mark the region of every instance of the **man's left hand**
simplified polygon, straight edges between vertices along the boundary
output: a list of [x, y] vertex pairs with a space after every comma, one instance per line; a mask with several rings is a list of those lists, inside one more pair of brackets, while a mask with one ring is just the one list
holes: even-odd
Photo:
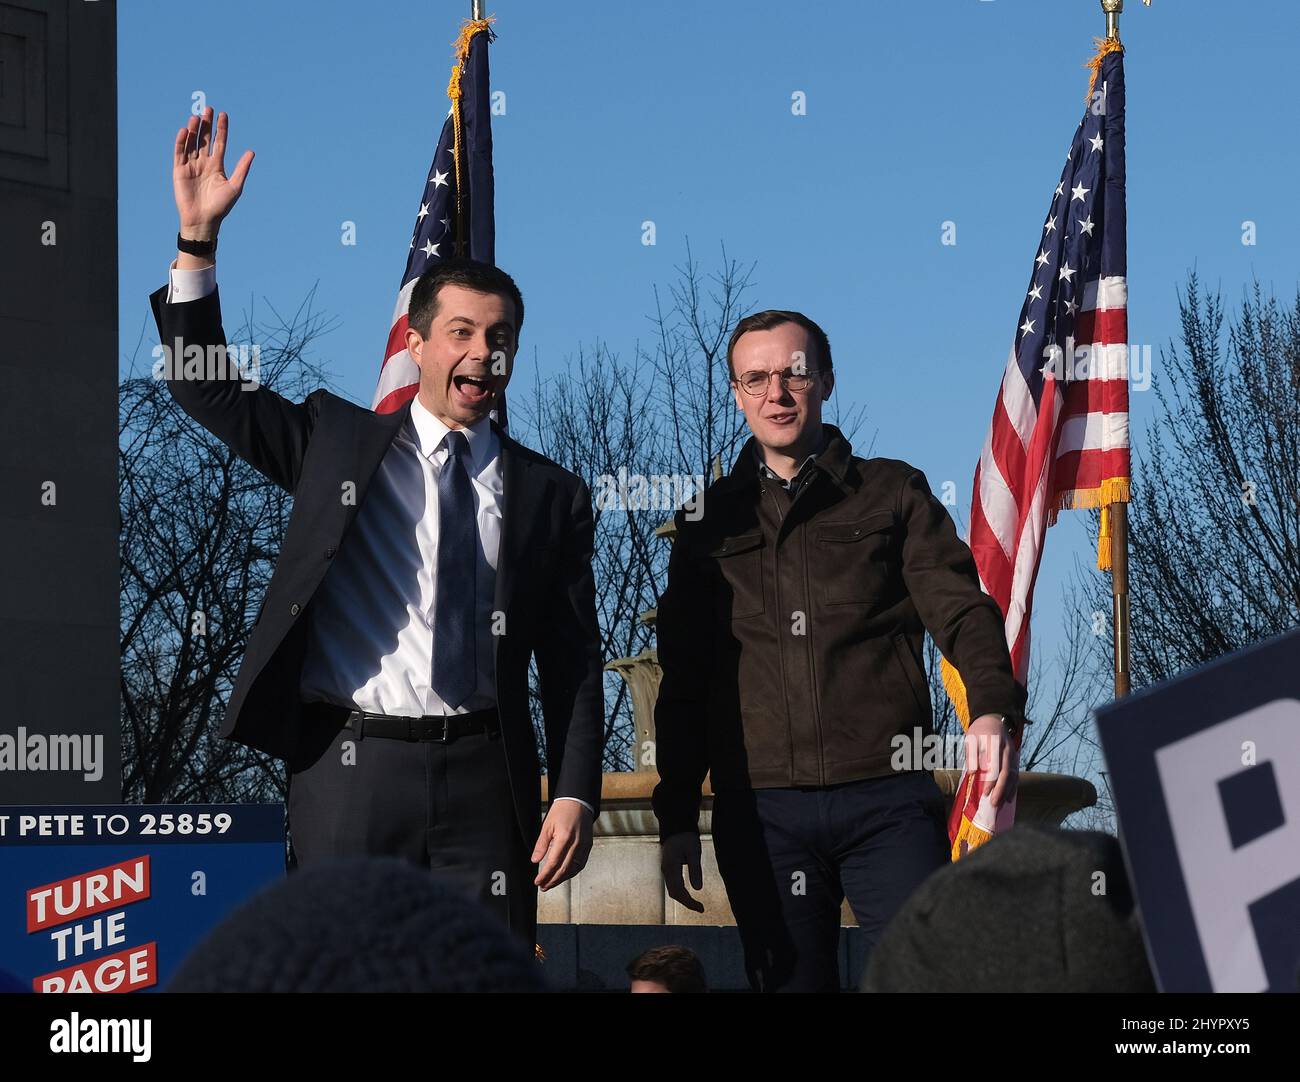
[[534, 882], [540, 890], [545, 891], [564, 882], [581, 871], [586, 863], [592, 847], [592, 814], [584, 805], [575, 800], [559, 799], [553, 801], [543, 824], [530, 859], [534, 863], [542, 862]]

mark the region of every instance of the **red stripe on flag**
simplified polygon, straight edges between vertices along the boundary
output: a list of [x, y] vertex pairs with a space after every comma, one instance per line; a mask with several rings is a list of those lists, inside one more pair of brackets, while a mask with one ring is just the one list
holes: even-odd
[[1032, 489], [1026, 490], [1024, 482], [1026, 463], [1026, 451], [1006, 409], [1004, 398], [1000, 394], [996, 403], [990, 438], [992, 454], [1001, 474], [1017, 504], [1021, 504], [1031, 493]]
[[391, 357], [407, 349], [406, 342], [406, 332], [409, 326], [408, 313], [403, 313], [391, 327], [384, 355], [384, 366]]
[[[982, 580], [988, 592], [1004, 611], [1010, 593], [1012, 578], [1012, 565], [986, 518], [983, 506], [978, 497], [972, 503], [968, 544], [971, 549]], [[976, 482], [976, 492], [978, 493], [979, 471], [977, 467]]]
[[1127, 309], [1110, 309], [1101, 311], [1091, 310], [1079, 312], [1075, 324], [1073, 337], [1077, 345], [1090, 344], [1117, 344], [1127, 342]]
[[1059, 429], [1055, 413], [1055, 403], [1060, 392], [1060, 386], [1052, 376], [1045, 378], [1034, 429], [1025, 453], [1025, 464], [1021, 480], [1025, 496], [1017, 498], [1019, 512], [1016, 527], [1017, 545], [1027, 520], [1035, 507], [1035, 495], [1039, 490], [1039, 482], [1054, 456]]
[[1064, 453], [1057, 461], [1054, 479], [1054, 501], [1065, 492], [1098, 488], [1105, 479], [1130, 476], [1130, 458], [1128, 449], [1086, 449]]
[[410, 384], [398, 388], [386, 395], [374, 408], [375, 413], [386, 413], [395, 412], [416, 396], [419, 388], [419, 384]]

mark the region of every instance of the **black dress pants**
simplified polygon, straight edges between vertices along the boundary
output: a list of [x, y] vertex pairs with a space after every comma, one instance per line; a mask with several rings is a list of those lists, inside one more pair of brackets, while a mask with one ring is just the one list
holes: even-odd
[[500, 733], [475, 733], [444, 743], [410, 741], [356, 734], [342, 724], [340, 711], [328, 715], [308, 710], [304, 718], [304, 752], [289, 767], [288, 816], [292, 852], [299, 868], [337, 856], [393, 856], [429, 869], [453, 881], [506, 922], [512, 931], [531, 945], [536, 941], [536, 868], [529, 860], [535, 839], [524, 840], [517, 820]]
[[[871, 951], [887, 923], [913, 890], [931, 873], [949, 862], [944, 800], [930, 772], [907, 772], [819, 788], [784, 788], [718, 792], [713, 799], [712, 831], [715, 853], [744, 948], [747, 976], [755, 991], [836, 991], [840, 988], [839, 955], [841, 905], [846, 896]], [[854, 988], [862, 974], [850, 974]]]

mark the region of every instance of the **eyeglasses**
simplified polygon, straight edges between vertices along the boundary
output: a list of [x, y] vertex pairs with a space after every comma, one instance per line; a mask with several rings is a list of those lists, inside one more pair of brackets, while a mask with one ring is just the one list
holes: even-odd
[[809, 388], [819, 370], [807, 369], [796, 374], [789, 371], [776, 373], [770, 372], [750, 371], [733, 381], [750, 396], [761, 396], [767, 394], [772, 375], [779, 375], [783, 388], [795, 392], [803, 392]]

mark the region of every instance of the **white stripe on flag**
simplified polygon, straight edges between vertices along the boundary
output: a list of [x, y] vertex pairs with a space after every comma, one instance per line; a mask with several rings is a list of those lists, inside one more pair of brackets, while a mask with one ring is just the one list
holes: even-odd
[[376, 407], [392, 392], [403, 387], [418, 385], [420, 371], [407, 350], [403, 349], [400, 353], [394, 354], [385, 365], [380, 376], [371, 409]]
[[[372, 409], [376, 407], [392, 392], [406, 386], [418, 385], [420, 371], [407, 350], [403, 348], [385, 359], [372, 403]], [[402, 316], [408, 313], [411, 293], [418, 277], [405, 284], [399, 292], [390, 324], [390, 334]]]
[[1023, 446], [1027, 447], [1037, 421], [1037, 410], [1016, 358], [1014, 345], [1013, 345], [1003, 379], [1001, 392], [1004, 409]]
[[1080, 451], [1124, 449], [1128, 446], [1128, 414], [1103, 414], [1092, 412], [1086, 414], [1069, 417], [1062, 423], [1058, 446], [1057, 456]]
[[978, 503], [990, 530], [1009, 561], [1013, 553], [1012, 545], [1018, 514], [1016, 501], [1005, 480], [993, 455], [990, 437], [985, 443], [980, 462], [980, 480]]
[[[1044, 461], [1038, 474], [1015, 554], [1010, 599], [1006, 615], [1006, 639], [1009, 650], [1013, 649], [1027, 616], [1026, 607], [1029, 600], [1032, 577], [1036, 572], [1039, 554], [1045, 537], [1046, 521], [1046, 490], [1051, 471], [1048, 462]], [[1053, 411], [1053, 427], [1058, 422], [1062, 399], [1050, 378], [1044, 386], [1044, 401], [1050, 396], [1050, 407]], [[1024, 675], [1017, 672], [1017, 678], [1023, 682]]]

